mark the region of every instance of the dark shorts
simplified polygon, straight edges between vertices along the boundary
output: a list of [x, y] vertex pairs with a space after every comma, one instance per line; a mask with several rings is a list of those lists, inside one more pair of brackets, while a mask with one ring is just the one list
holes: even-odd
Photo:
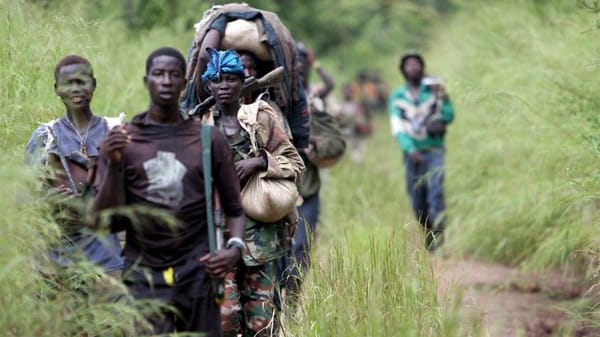
[[163, 305], [172, 307], [162, 309], [159, 314], [151, 314], [146, 316], [153, 328], [153, 333], [159, 335], [174, 332], [200, 332], [209, 337], [221, 337], [220, 309], [215, 301], [209, 277], [203, 265], [196, 259], [190, 259], [183, 264], [163, 269], [144, 267], [135, 267], [126, 261], [126, 268], [123, 277], [124, 282], [134, 297], [139, 300], [159, 300]]

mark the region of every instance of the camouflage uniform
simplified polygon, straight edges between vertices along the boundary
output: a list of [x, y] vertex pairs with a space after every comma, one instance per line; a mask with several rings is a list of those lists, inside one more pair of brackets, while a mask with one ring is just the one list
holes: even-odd
[[[263, 223], [251, 218], [247, 217], [245, 236], [246, 248], [235, 272], [227, 274], [225, 288], [225, 301], [221, 307], [221, 316], [224, 336], [271, 336], [274, 329], [275, 308], [274, 303], [275, 285], [277, 281], [276, 260], [285, 253], [290, 234], [289, 223], [295, 223], [294, 218], [289, 216], [274, 223]], [[257, 119], [256, 133], [259, 153], [267, 158], [268, 166], [265, 177], [286, 178], [297, 181], [304, 169], [304, 165], [300, 156], [281, 127], [271, 107], [266, 103], [261, 101]], [[242, 126], [236, 134], [226, 136], [229, 145], [233, 152], [234, 162], [252, 157], [249, 133]], [[212, 113], [216, 126], [225, 134], [217, 109], [213, 109]], [[238, 119], [243, 126], [244, 109], [240, 109]]]

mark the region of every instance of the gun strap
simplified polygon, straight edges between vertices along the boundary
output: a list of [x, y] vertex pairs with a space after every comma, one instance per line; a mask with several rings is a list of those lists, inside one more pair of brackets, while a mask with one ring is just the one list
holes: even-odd
[[77, 186], [74, 181], [69, 167], [65, 155], [63, 154], [59, 145], [59, 141], [54, 132], [52, 128], [53, 125], [47, 125], [48, 131], [51, 135], [56, 145], [59, 158], [64, 170], [72, 190], [75, 193], [79, 193]]
[[215, 253], [215, 240], [216, 242], [213, 216], [212, 193], [212, 184], [211, 161], [211, 126], [206, 124], [202, 124], [201, 136], [202, 148], [203, 171], [205, 192], [205, 201], [206, 205], [207, 221], [209, 244], [209, 251], [211, 255]]

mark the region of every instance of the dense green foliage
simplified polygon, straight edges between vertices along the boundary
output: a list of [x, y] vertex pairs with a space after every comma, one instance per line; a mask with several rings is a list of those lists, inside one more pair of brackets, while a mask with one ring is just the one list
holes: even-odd
[[[538, 267], [558, 266], [585, 267], [591, 256], [598, 256], [600, 220], [598, 211], [600, 183], [600, 172], [595, 164], [598, 157], [599, 100], [596, 94], [600, 88], [597, 78], [598, 46], [598, 32], [590, 31], [594, 17], [574, 4], [557, 1], [541, 5], [527, 1], [500, 3], [483, 7], [463, 1], [452, 25], [443, 28], [433, 42], [429, 57], [431, 68], [446, 78], [457, 107], [458, 117], [449, 137], [448, 184], [453, 249], [515, 264], [525, 261], [527, 266]], [[476, 15], [477, 20], [468, 20]]]

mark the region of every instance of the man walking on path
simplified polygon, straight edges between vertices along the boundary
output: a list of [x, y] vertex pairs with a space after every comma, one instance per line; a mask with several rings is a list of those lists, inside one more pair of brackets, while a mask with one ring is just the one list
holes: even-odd
[[392, 92], [389, 99], [389, 105], [392, 133], [400, 145], [404, 155], [404, 161], [407, 189], [415, 215], [425, 231], [425, 243], [428, 250], [433, 251], [442, 244], [444, 227], [446, 222], [444, 192], [444, 138], [447, 126], [454, 119], [454, 113], [452, 105], [439, 79], [424, 76], [425, 64], [423, 57], [418, 54], [407, 54], [401, 57], [399, 67], [407, 83]]
[[215, 128], [210, 129], [212, 182], [219, 190], [222, 207], [231, 236], [226, 249], [220, 249], [209, 256], [209, 241], [205, 190], [203, 172], [201, 122], [191, 118], [184, 118], [178, 107], [179, 97], [186, 84], [184, 79], [186, 64], [182, 55], [174, 48], [159, 48], [147, 57], [144, 82], [151, 99], [148, 110], [134, 117], [130, 123], [111, 130], [102, 145], [94, 187], [98, 191], [92, 204], [94, 211], [113, 209], [121, 214], [119, 221], [110, 223], [113, 230], [125, 229], [127, 235], [124, 249], [125, 265], [124, 281], [136, 299], [157, 299], [176, 311], [164, 312], [158, 317], [148, 317], [155, 333], [160, 335], [172, 332], [199, 332], [211, 337], [221, 337], [220, 313], [210, 278], [222, 278], [241, 257], [241, 247], [234, 242], [242, 242], [245, 220], [241, 203], [239, 182], [233, 165], [231, 152], [223, 135]]

